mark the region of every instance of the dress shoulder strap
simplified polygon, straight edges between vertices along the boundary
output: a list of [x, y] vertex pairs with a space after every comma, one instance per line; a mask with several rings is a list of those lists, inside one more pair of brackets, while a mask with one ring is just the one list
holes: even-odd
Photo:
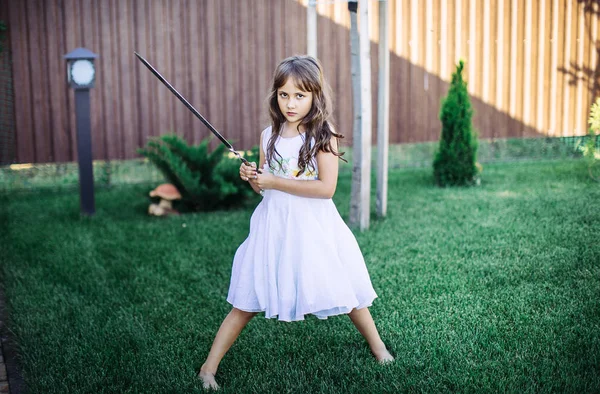
[[272, 132], [272, 126], [269, 126], [263, 130], [261, 135], [262, 143], [262, 147], [264, 152], [266, 152], [269, 140], [271, 136]]

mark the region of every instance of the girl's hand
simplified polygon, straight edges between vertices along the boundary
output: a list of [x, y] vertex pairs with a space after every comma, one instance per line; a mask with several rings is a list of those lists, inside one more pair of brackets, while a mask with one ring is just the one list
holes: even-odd
[[251, 179], [255, 179], [257, 175], [257, 171], [256, 164], [255, 162], [251, 162], [250, 165], [249, 165], [242, 163], [240, 167], [240, 178], [245, 181], [249, 181]]
[[251, 182], [257, 186], [262, 190], [267, 190], [272, 189], [274, 188], [277, 177], [269, 172], [258, 173], [255, 179], [251, 179]]

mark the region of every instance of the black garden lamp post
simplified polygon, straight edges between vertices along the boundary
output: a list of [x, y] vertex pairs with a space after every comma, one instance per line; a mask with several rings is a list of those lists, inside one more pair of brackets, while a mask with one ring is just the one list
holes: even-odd
[[67, 62], [67, 82], [75, 91], [76, 124], [80, 191], [80, 199], [81, 213], [92, 216], [95, 212], [93, 171], [92, 160], [91, 135], [90, 97], [89, 90], [94, 87], [95, 79], [95, 71], [94, 60], [98, 55], [85, 48], [77, 48], [63, 57]]

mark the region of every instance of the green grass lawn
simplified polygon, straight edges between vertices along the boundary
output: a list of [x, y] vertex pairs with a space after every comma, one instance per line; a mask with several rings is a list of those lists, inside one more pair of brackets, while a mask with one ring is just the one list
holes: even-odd
[[[600, 209], [600, 185], [588, 178], [582, 161], [570, 160], [530, 163], [485, 165], [481, 187], [442, 190], [433, 186], [431, 168], [391, 171], [387, 219], [373, 220], [369, 231], [356, 234], [379, 297], [370, 309], [384, 339], [398, 361], [382, 367], [375, 362], [363, 340], [346, 316], [287, 323], [257, 317], [249, 324], [222, 363], [217, 378], [226, 393], [274, 392], [372, 393], [387, 392], [600, 392]], [[1, 196], [0, 271], [10, 313], [8, 324], [18, 343], [24, 379], [31, 393], [180, 393], [203, 392], [195, 375], [206, 355], [216, 331], [230, 307], [225, 301], [234, 251], [247, 235], [252, 208], [159, 219], [146, 216], [148, 186], [134, 185], [96, 191], [97, 214], [91, 218], [79, 217], [79, 191], [31, 192]], [[347, 219], [351, 174], [342, 173], [335, 200], [342, 215]]]

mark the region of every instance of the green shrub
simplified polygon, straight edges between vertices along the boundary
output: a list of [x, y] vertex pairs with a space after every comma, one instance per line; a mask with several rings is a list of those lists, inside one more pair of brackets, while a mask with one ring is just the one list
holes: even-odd
[[478, 143], [472, 125], [472, 118], [473, 112], [466, 84], [462, 76], [465, 61], [461, 60], [453, 74], [448, 95], [443, 99], [440, 114], [442, 125], [441, 139], [433, 162], [435, 182], [440, 186], [469, 185], [477, 182], [478, 169], [476, 163], [476, 156]]
[[[187, 208], [194, 211], [203, 211], [234, 206], [240, 204], [253, 194], [251, 187], [239, 178], [239, 159], [230, 156], [224, 145], [220, 144], [210, 153], [209, 146], [210, 138], [204, 139], [199, 145], [193, 146], [188, 145], [182, 138], [172, 134], [167, 134], [159, 137], [154, 137], [149, 140], [146, 147], [138, 149], [138, 153], [146, 157], [162, 172], [166, 179], [176, 187], [182, 195], [181, 203]], [[258, 148], [256, 147], [245, 153], [247, 160], [258, 162]]]

